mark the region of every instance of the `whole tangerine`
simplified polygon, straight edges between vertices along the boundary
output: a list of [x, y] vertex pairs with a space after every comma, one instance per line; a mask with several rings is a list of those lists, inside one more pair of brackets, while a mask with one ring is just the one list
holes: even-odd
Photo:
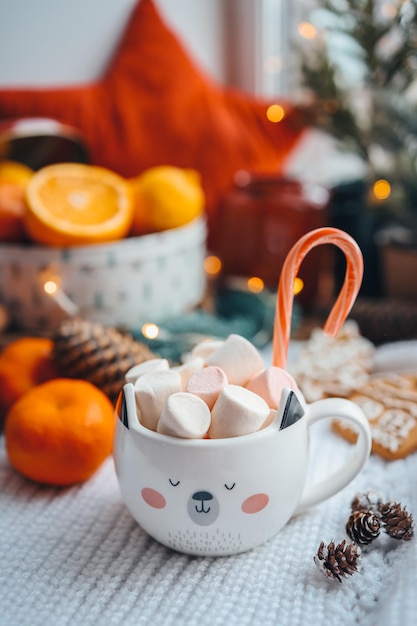
[[84, 380], [59, 378], [49, 381], [32, 388], [13, 405], [6, 416], [4, 431], [7, 455], [12, 466], [20, 473], [31, 480], [45, 484], [59, 486], [66, 486], [84, 481], [91, 477], [112, 451], [115, 420], [113, 405], [104, 393], [92, 384]]
[[51, 339], [43, 337], [21, 337], [8, 344], [0, 354], [0, 421], [15, 402], [30, 389], [36, 385], [59, 376], [59, 371], [53, 356], [54, 343]]

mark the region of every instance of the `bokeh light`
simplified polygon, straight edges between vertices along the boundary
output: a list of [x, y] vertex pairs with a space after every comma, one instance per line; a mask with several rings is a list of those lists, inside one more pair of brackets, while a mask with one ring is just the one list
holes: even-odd
[[155, 339], [159, 334], [160, 330], [159, 328], [156, 324], [152, 323], [147, 323], [142, 326], [142, 334], [148, 339]]
[[304, 21], [299, 23], [298, 28], [298, 34], [305, 39], [310, 39], [308, 40], [314, 39], [317, 35], [317, 30], [315, 26], [309, 22]]
[[274, 123], [277, 123], [281, 121], [285, 116], [285, 111], [282, 106], [281, 106], [277, 104], [273, 104], [268, 107], [266, 115], [267, 115], [268, 120]]
[[390, 196], [391, 192], [391, 185], [387, 180], [383, 179], [379, 179], [374, 183], [373, 188], [373, 193], [376, 199], [381, 200], [385, 200]]
[[253, 276], [255, 277], [250, 277], [247, 282], [247, 286], [249, 290], [253, 293], [259, 293], [263, 291], [264, 287], [264, 281], [259, 277]]
[[300, 293], [303, 290], [304, 286], [304, 282], [300, 277], [296, 277], [294, 281], [293, 291], [294, 295], [296, 295]]
[[203, 265], [204, 265], [204, 269], [206, 273], [213, 276], [218, 275], [222, 268], [222, 263], [220, 258], [214, 255], [210, 255], [205, 258]]
[[52, 295], [56, 293], [58, 289], [58, 286], [56, 282], [52, 280], [47, 280], [44, 284], [43, 289], [44, 287], [44, 290], [47, 294]]

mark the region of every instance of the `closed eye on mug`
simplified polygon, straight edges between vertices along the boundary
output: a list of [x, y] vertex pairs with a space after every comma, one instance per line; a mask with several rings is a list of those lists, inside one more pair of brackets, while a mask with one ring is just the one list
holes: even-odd
[[236, 483], [234, 482], [230, 487], [226, 484], [223, 485], [225, 486], [227, 490], [231, 490], [235, 487]]
[[173, 479], [169, 479], [170, 484], [175, 487], [179, 485], [180, 483], [180, 481], [179, 480], [175, 482], [173, 481], [171, 480]]

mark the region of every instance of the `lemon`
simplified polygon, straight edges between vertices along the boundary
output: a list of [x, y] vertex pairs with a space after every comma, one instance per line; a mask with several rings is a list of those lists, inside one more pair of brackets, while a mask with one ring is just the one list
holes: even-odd
[[26, 237], [24, 226], [24, 217], [26, 209], [25, 194], [26, 188], [34, 173], [30, 168], [18, 162], [12, 161], [0, 161], [0, 241], [5, 242], [20, 243], [25, 241]]
[[132, 188], [134, 201], [134, 217], [132, 229], [132, 235], [140, 235], [145, 233], [161, 231], [183, 226], [204, 213], [205, 197], [202, 187], [200, 174], [195, 169], [185, 169], [167, 165], [163, 165], [147, 169], [143, 173], [129, 181]]
[[19, 162], [5, 160], [0, 162], [0, 183], [4, 183], [20, 185], [24, 189], [34, 173], [34, 172], [31, 168]]

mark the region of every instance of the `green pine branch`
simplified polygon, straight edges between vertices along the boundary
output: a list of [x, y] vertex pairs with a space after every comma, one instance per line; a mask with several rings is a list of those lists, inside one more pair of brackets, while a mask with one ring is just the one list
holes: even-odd
[[321, 0], [320, 7], [333, 15], [331, 30], [350, 38], [356, 44], [354, 51], [364, 68], [363, 83], [357, 87], [364, 90], [369, 102], [368, 116], [364, 124], [362, 111], [358, 111], [354, 91], [347, 87], [342, 68], [335, 61], [325, 42], [301, 52], [300, 68], [302, 84], [314, 96], [317, 112], [315, 123], [360, 156], [373, 168], [372, 159], [373, 148], [378, 145], [389, 154], [393, 163], [390, 174], [395, 186], [395, 198], [399, 198], [417, 213], [417, 103], [407, 98], [407, 91], [413, 83], [417, 83], [417, 0], [397, 1], [398, 12], [390, 19], [381, 17], [379, 13], [381, 5], [375, 0]]

